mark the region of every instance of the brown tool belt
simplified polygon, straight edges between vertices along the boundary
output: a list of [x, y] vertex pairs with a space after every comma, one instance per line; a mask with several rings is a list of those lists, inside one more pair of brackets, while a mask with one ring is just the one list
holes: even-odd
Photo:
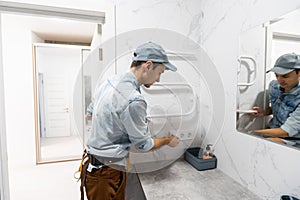
[[104, 164], [94, 157], [93, 155], [89, 154], [88, 153], [89, 160], [92, 165], [96, 166], [101, 165], [106, 165]]
[[125, 158], [121, 158], [107, 157], [102, 157], [90, 154], [88, 154], [89, 158], [89, 162], [93, 165], [95, 166], [100, 165], [102, 165], [109, 166], [124, 159]]

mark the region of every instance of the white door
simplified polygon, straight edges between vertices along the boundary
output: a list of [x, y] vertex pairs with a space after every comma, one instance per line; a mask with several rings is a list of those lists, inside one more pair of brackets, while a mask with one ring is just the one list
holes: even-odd
[[69, 136], [71, 135], [70, 126], [70, 115], [69, 111], [70, 107], [69, 102], [69, 97], [70, 95], [68, 91], [68, 76], [64, 75], [45, 74], [43, 83], [44, 87], [44, 92], [45, 118], [46, 126], [44, 130], [45, 132], [45, 137], [50, 137]]

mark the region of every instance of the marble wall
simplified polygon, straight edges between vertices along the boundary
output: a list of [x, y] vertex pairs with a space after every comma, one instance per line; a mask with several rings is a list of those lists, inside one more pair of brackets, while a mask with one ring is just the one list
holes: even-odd
[[[129, 1], [122, 0], [116, 1], [117, 31], [118, 34], [128, 31], [143, 28], [152, 28], [173, 30], [192, 39], [196, 42], [201, 45], [217, 68], [223, 84], [225, 93], [225, 105], [226, 109], [223, 127], [221, 133], [208, 130], [207, 142], [212, 143], [216, 143], [216, 154], [219, 159], [219, 164], [218, 168], [264, 199], [279, 199], [280, 194], [291, 194], [300, 197], [300, 185], [299, 181], [300, 176], [297, 170], [300, 166], [300, 160], [298, 159], [300, 151], [240, 133], [235, 130], [236, 86], [237, 63], [239, 35], [246, 30], [259, 25], [269, 20], [282, 15], [300, 6], [300, 1], [264, 1], [250, 0], [244, 1], [240, 0], [214, 1], [199, 1], [195, 0], [185, 1], [181, 0], [173, 1]], [[213, 113], [213, 115], [218, 115], [218, 113]]]
[[280, 194], [293, 194], [299, 197], [300, 193], [299, 175], [296, 170], [300, 165], [298, 158], [300, 152], [293, 149], [238, 133], [234, 129], [234, 116], [236, 89], [234, 86], [237, 81], [231, 77], [236, 75], [236, 66], [238, 51], [238, 37], [242, 32], [295, 9], [299, 8], [300, 2], [298, 1], [262, 1], [228, 1], [224, 2], [212, 1], [202, 1], [201, 9], [204, 16], [199, 24], [203, 36], [198, 39], [216, 66], [223, 79], [224, 87], [226, 91], [226, 106], [227, 110], [221, 138], [216, 147], [216, 153], [220, 159], [219, 168], [260, 196], [265, 199], [279, 199]]

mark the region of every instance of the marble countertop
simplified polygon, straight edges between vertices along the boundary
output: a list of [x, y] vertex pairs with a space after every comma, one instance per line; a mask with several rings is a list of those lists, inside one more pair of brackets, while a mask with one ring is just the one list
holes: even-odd
[[159, 199], [168, 200], [208, 200], [237, 199], [248, 200], [259, 200], [260, 198], [244, 187], [226, 175], [218, 169], [199, 171], [194, 168], [182, 158], [167, 167], [157, 171], [139, 174], [139, 178], [147, 200], [155, 200]]

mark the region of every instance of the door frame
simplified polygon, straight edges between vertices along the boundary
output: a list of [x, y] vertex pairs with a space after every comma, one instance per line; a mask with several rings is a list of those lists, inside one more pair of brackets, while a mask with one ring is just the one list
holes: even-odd
[[[82, 51], [85, 50], [90, 50], [90, 47], [86, 46], [72, 45], [56, 44], [38, 43], [34, 43], [32, 46], [33, 68], [33, 78], [34, 100], [34, 108], [35, 128], [36, 150], [36, 164], [40, 164], [53, 163], [59, 162], [72, 161], [81, 159], [80, 156], [77, 158], [67, 158], [61, 159], [47, 160], [43, 160], [41, 152], [41, 139], [40, 135], [41, 135], [40, 129], [44, 126], [40, 124], [40, 119], [39, 121], [40, 115], [39, 116], [40, 111], [40, 107], [39, 105], [41, 102], [40, 103], [39, 90], [39, 75], [38, 73], [36, 59], [37, 47], [49, 47], [54, 48], [52, 47], [63, 48], [68, 48], [81, 49], [80, 58], [80, 64], [83, 64], [83, 57]], [[70, 120], [71, 122], [71, 117]]]
[[[8, 173], [7, 152], [6, 131], [5, 109], [4, 92], [4, 82], [3, 69], [3, 65], [2, 54], [0, 54], [0, 120], [0, 171], [0, 179], [1, 177], [0, 184], [0, 199], [5, 199], [9, 200], [10, 199], [9, 192], [9, 180]], [[0, 52], [2, 52], [2, 40], [1, 21], [1, 12], [0, 14]]]

